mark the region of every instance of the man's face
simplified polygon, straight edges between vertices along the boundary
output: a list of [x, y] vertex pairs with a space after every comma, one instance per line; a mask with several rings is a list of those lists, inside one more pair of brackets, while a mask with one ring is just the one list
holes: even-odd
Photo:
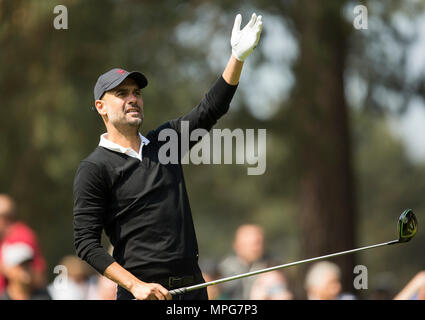
[[339, 278], [335, 273], [331, 272], [327, 272], [322, 275], [322, 280], [320, 284], [316, 289], [315, 287], [316, 293], [316, 294], [319, 300], [332, 300], [337, 298], [341, 290], [341, 285], [339, 279]]
[[143, 108], [143, 101], [140, 88], [138, 86], [135, 80], [127, 77], [119, 86], [105, 93], [101, 100], [96, 100], [96, 107], [98, 111], [104, 119], [107, 126], [111, 125], [117, 128], [137, 127], [137, 129], [141, 126], [144, 117]]
[[8, 267], [4, 267], [4, 273], [10, 283], [13, 283], [18, 284], [21, 286], [31, 287], [33, 285], [34, 277], [34, 272], [33, 265], [31, 260], [30, 260], [14, 266]]
[[236, 238], [234, 244], [234, 249], [238, 256], [246, 262], [250, 264], [256, 261], [261, 258], [264, 252], [264, 237], [262, 229], [258, 227], [249, 225], [241, 227], [237, 232]]

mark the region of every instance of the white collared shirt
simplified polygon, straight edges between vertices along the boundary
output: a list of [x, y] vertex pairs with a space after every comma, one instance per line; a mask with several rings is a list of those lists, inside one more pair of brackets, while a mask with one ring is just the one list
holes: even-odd
[[139, 152], [137, 152], [131, 148], [126, 148], [107, 139], [106, 137], [107, 133], [101, 134], [100, 139], [99, 146], [106, 148], [110, 150], [126, 154], [127, 155], [138, 159], [142, 162], [142, 149], [144, 145], [148, 145], [150, 141], [139, 133], [138, 133], [141, 140], [141, 144], [140, 147]]

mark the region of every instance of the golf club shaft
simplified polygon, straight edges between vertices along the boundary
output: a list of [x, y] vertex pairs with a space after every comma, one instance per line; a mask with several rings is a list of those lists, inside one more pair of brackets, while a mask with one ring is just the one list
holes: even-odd
[[388, 245], [399, 243], [399, 239], [387, 242], [354, 249], [340, 252], [317, 257], [294, 262], [254, 271], [238, 275], [228, 277], [196, 285], [171, 290], [168, 292], [172, 295], [183, 294], [195, 290], [222, 283], [243, 278], [256, 275], [267, 272], [281, 269], [293, 266], [312, 262], [321, 260], [353, 253], [356, 252]]

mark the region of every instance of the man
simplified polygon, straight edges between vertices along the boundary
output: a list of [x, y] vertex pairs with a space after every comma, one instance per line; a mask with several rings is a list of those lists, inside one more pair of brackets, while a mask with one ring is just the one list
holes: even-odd
[[[117, 299], [171, 299], [170, 289], [204, 282], [198, 264], [198, 247], [182, 170], [181, 164], [161, 164], [159, 151], [164, 142], [158, 137], [163, 129], [174, 130], [180, 137], [182, 121], [188, 121], [190, 132], [200, 127], [209, 131], [219, 118], [226, 113], [238, 84], [244, 60], [253, 50], [258, 43], [262, 27], [261, 17], [253, 14], [247, 26], [240, 31], [241, 15], [236, 17], [231, 39], [232, 55], [222, 75], [215, 83], [196, 108], [186, 115], [167, 122], [143, 136], [139, 133], [144, 117], [141, 89], [147, 86], [147, 80], [142, 73], [113, 69], [99, 77], [94, 90], [96, 109], [104, 121], [107, 133], [102, 135], [100, 144], [91, 155], [81, 162], [74, 179], [74, 242], [78, 256], [86, 261], [100, 273], [118, 284]], [[203, 289], [180, 295], [177, 299], [207, 299], [207, 291]], [[103, 247], [100, 241], [103, 228], [114, 248], [112, 258]]]
[[[267, 267], [267, 262], [264, 256], [264, 231], [260, 226], [253, 224], [245, 224], [238, 227], [236, 231], [233, 246], [234, 254], [227, 257], [219, 264], [219, 268], [220, 274], [224, 277], [250, 272], [255, 270], [262, 269]], [[242, 299], [250, 299], [251, 288], [255, 278], [249, 277], [236, 281], [232, 281], [222, 284], [222, 294], [224, 298], [237, 300]]]
[[4, 194], [0, 194], [0, 294], [3, 292], [6, 286], [6, 279], [4, 276], [2, 254], [1, 254], [3, 245], [21, 242], [25, 243], [31, 247], [34, 253], [34, 258], [31, 263], [33, 263], [35, 282], [38, 287], [44, 287], [46, 282], [45, 275], [46, 264], [41, 252], [35, 232], [25, 224], [22, 222], [17, 220], [16, 213], [16, 205], [14, 200], [8, 195]]
[[[293, 295], [288, 288], [288, 284], [287, 280], [285, 276], [281, 270], [275, 270], [269, 272], [263, 273], [255, 277], [253, 284], [251, 288], [250, 296], [250, 300], [293, 300]], [[278, 265], [274, 264], [273, 266]]]
[[[60, 260], [59, 265], [66, 267], [66, 286], [56, 285], [56, 279], [47, 286], [48, 291], [53, 300], [87, 300], [89, 293], [89, 280], [92, 270], [87, 264], [78, 257], [74, 255], [66, 255]], [[58, 277], [63, 276], [62, 272]]]
[[357, 299], [352, 294], [346, 293], [341, 293], [342, 287], [340, 280], [341, 276], [341, 271], [337, 264], [327, 261], [323, 261], [314, 264], [309, 270], [306, 276], [305, 285], [308, 300], [352, 300]]
[[3, 271], [8, 281], [6, 288], [0, 298], [0, 300], [51, 300], [50, 296], [45, 288], [41, 289], [37, 287], [36, 280], [36, 274], [33, 263], [34, 256], [34, 252], [31, 246], [23, 242], [17, 242], [10, 244], [3, 244], [2, 249], [2, 253]]
[[408, 283], [394, 298], [394, 300], [425, 300], [425, 271], [419, 271]]

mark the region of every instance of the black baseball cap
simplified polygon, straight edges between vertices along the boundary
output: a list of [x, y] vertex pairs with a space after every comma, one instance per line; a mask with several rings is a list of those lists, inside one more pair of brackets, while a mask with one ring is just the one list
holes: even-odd
[[147, 86], [148, 82], [146, 78], [141, 72], [135, 71], [129, 72], [123, 69], [119, 68], [114, 68], [103, 74], [99, 77], [95, 85], [94, 90], [94, 97], [96, 101], [101, 98], [105, 92], [111, 90], [119, 85], [128, 77], [135, 80], [139, 87], [139, 88], [143, 88]]

